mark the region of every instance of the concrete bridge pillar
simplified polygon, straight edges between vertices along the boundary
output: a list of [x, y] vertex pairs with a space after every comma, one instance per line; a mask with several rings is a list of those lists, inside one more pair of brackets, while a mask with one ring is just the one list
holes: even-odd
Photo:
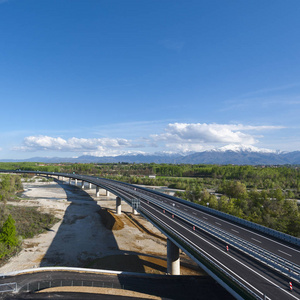
[[60, 180], [60, 176], [56, 177], [59, 179], [57, 180]]
[[84, 189], [84, 184], [86, 183], [82, 180], [81, 188]]
[[138, 212], [132, 205], [132, 214], [137, 215], [138, 213]]
[[120, 197], [116, 197], [116, 214], [119, 215], [121, 214], [121, 198]]
[[89, 184], [88, 188], [91, 189], [92, 187], [92, 183], [89, 183]]
[[177, 245], [175, 245], [168, 237], [167, 242], [167, 272], [172, 275], [180, 275], [180, 264], [179, 249]]
[[96, 197], [99, 197], [100, 193], [100, 189], [99, 186], [96, 186]]
[[69, 178], [69, 183], [71, 186], [71, 178]]
[[110, 195], [110, 193], [107, 189], [106, 191], [106, 196], [109, 197]]
[[77, 186], [77, 179], [75, 179], [75, 186]]

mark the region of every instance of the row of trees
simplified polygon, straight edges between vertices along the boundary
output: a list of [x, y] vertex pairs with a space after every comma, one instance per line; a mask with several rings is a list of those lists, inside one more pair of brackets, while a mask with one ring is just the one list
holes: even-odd
[[239, 217], [265, 226], [300, 238], [300, 213], [299, 208], [295, 199], [288, 199], [281, 189], [271, 190], [247, 190], [245, 185], [238, 181], [230, 181], [220, 190], [221, 194], [214, 194], [205, 189], [198, 188], [190, 190], [189, 189], [184, 192], [177, 192], [175, 196], [203, 205], [208, 206], [214, 209]]
[[[27, 162], [26, 165], [21, 165], [17, 168], [32, 168], [32, 170], [50, 171], [51, 167], [54, 171], [73, 173], [71, 172], [100, 176], [136, 184], [166, 186], [182, 190], [182, 192], [177, 192], [177, 196], [196, 203], [207, 205], [213, 208], [296, 236], [300, 236], [300, 217], [296, 199], [300, 199], [300, 169], [296, 166], [244, 166], [190, 165], [146, 164], [72, 164], [39, 166], [33, 163], [30, 167]], [[153, 179], [149, 178], [146, 174], [153, 174], [160, 175]]]
[[70, 164], [43, 164], [27, 162], [17, 163], [0, 163], [0, 169], [6, 169], [37, 170], [51, 172], [62, 172], [87, 174], [101, 176], [138, 176], [147, 176], [151, 174], [162, 177], [183, 178], [191, 177], [196, 178], [209, 178], [218, 182], [221, 180], [237, 180], [245, 184], [249, 188], [266, 189], [274, 189], [278, 188], [285, 189], [294, 189], [300, 193], [300, 166], [247, 166], [221, 165], [206, 165], [200, 164], [196, 165], [184, 164], [177, 165], [171, 164], [157, 164], [153, 163], [149, 164], [110, 163], [104, 164]]

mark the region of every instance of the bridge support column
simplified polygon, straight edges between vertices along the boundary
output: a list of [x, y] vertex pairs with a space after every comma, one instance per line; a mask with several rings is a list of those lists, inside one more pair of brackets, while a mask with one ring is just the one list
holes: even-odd
[[106, 191], [106, 196], [109, 197], [110, 195], [110, 193], [107, 189]]
[[116, 197], [116, 214], [119, 215], [121, 214], [121, 198], [120, 197]]
[[60, 176], [58, 176], [58, 180], [60, 180]]
[[172, 275], [180, 275], [180, 264], [179, 249], [177, 245], [175, 245], [168, 237], [167, 242], [167, 272]]
[[81, 188], [84, 189], [84, 184], [86, 183], [82, 180]]
[[138, 212], [133, 206], [132, 208], [132, 214], [137, 215], [138, 213]]
[[89, 184], [88, 188], [91, 189], [92, 187], [92, 183], [89, 183]]
[[75, 179], [75, 186], [77, 186], [77, 179]]
[[71, 186], [71, 178], [69, 178], [69, 183]]
[[96, 197], [99, 197], [100, 193], [100, 189], [99, 186], [96, 186]]

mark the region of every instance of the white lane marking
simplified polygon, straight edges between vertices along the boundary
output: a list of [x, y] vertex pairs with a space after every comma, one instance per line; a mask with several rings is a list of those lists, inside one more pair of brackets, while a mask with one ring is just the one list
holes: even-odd
[[238, 233], [240, 232], [234, 229], [230, 229], [233, 231], [237, 233]]
[[[201, 250], [202, 252], [213, 260], [217, 263], [222, 267], [228, 270], [230, 273], [235, 275], [235, 276], [257, 292], [263, 295], [263, 293], [248, 282], [244, 279], [238, 275], [230, 269], [225, 265], [219, 261], [214, 257], [201, 248], [193, 242], [188, 239], [189, 242], [195, 247]], [[197, 236], [196, 237], [202, 240], [208, 244], [212, 246], [218, 250], [222, 252], [218, 247], [213, 244], [212, 244], [203, 238], [199, 236], [195, 233], [193, 234]], [[173, 231], [175, 231], [178, 235], [183, 237], [183, 239], [186, 239], [181, 233], [174, 229], [169, 225], [165, 222], [159, 219], [158, 220], [162, 223], [164, 223], [166, 227], [171, 227]], [[152, 215], [153, 217], [157, 219], [157, 215], [156, 217], [153, 213], [146, 209], [146, 211]], [[185, 229], [187, 229], [175, 220], [172, 220], [176, 223], [181, 227]], [[153, 209], [159, 213], [161, 213], [155, 208], [151, 208]], [[246, 267], [254, 272], [253, 270], [248, 267]]]
[[223, 225], [217, 222], [215, 222], [217, 225], [221, 226]]
[[292, 255], [280, 250], [277, 250], [280, 252], [291, 257], [292, 257]]
[[254, 238], [250, 238], [253, 240], [259, 243], [263, 243], [262, 242]]
[[[236, 227], [240, 229], [248, 232], [254, 235], [261, 237], [263, 239], [265, 239], [278, 244], [293, 251], [300, 253], [300, 251], [294, 248], [288, 246], [277, 241], [273, 240], [272, 239], [262, 235], [254, 232], [245, 228], [243, 228], [240, 226], [235, 224], [228, 221], [222, 220], [223, 222], [231, 225]], [[213, 219], [218, 219], [218, 217], [216, 216], [211, 215], [206, 213], [202, 211], [201, 212], [201, 213], [209, 216], [215, 218]]]
[[194, 215], [198, 215], [197, 214], [193, 212]]
[[188, 209], [184, 208], [185, 211], [188, 211], [186, 210]]
[[[193, 242], [185, 237], [180, 233], [176, 230], [172, 228], [172, 230], [176, 232], [184, 239], [186, 239], [193, 245], [197, 248], [203, 251], [206, 255], [210, 257], [217, 262], [222, 266], [232, 273], [238, 278], [246, 283], [259, 293], [262, 294], [262, 292], [261, 291], [257, 289], [245, 280], [231, 270], [225, 265], [220, 262], [215, 258], [197, 245]], [[298, 300], [300, 299], [296, 297], [289, 292], [282, 288], [281, 287], [251, 268], [234, 257], [232, 256], [228, 256], [251, 271], [264, 279], [290, 296]], [[193, 234], [198, 238], [204, 241], [212, 246], [221, 252], [224, 253], [224, 251], [219, 248], [215, 245], [209, 242], [197, 234], [193, 232], [190, 232]], [[186, 230], [187, 230], [184, 226], [173, 219], [173, 222], [177, 223], [177, 225], [178, 225]], [[165, 223], [165, 225], [170, 227], [170, 225], [159, 219], [160, 222]], [[156, 218], [157, 218], [154, 214], [149, 211], [148, 212]], [[159, 214], [163, 214], [155, 208], [154, 208]], [[270, 299], [269, 297], [266, 298]]]
[[204, 217], [203, 218], [207, 220], [209, 218]]

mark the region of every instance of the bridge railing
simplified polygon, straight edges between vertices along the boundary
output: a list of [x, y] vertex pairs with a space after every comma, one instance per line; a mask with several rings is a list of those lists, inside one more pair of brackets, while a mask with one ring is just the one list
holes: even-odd
[[[223, 219], [232, 221], [236, 223], [255, 230], [269, 235], [278, 239], [292, 244], [300, 247], [300, 239], [296, 237], [280, 232], [270, 228], [265, 227], [265, 226], [248, 221], [235, 216], [230, 215], [202, 205], [190, 202], [186, 200], [179, 198], [143, 187], [138, 188], [167, 198], [172, 200], [194, 208], [208, 213], [215, 216], [223, 218]], [[102, 178], [100, 179], [107, 181], [118, 182], [124, 185], [133, 186], [127, 183], [108, 179]]]
[[[265, 226], [248, 221], [235, 216], [230, 215], [226, 213], [218, 211], [214, 209], [197, 204], [188, 201], [156, 191], [141, 187], [139, 188], [150, 192], [156, 194], [160, 195], [181, 203], [195, 208], [204, 211], [208, 213], [234, 222], [263, 233], [267, 234], [283, 241], [285, 241], [295, 245], [300, 246], [300, 239], [296, 237], [280, 232], [270, 228], [265, 227]], [[34, 171], [23, 171], [5, 170], [5, 172], [26, 173], [30, 173], [50, 175], [62, 176], [80, 179], [84, 180], [83, 176], [79, 175], [64, 173], [57, 173]], [[100, 185], [97, 183], [93, 183], [96, 182], [92, 179], [99, 179], [109, 181], [114, 181], [107, 179], [103, 178], [99, 178], [91, 176], [87, 176], [91, 179], [87, 182], [90, 182], [96, 185]], [[131, 185], [126, 183], [119, 182], [126, 185]]]
[[17, 283], [15, 282], [11, 282], [13, 283], [8, 283], [0, 284], [0, 293], [16, 292], [17, 290]]
[[193, 245], [187, 241], [185, 237], [180, 236], [176, 233], [170, 228], [166, 227], [166, 224], [164, 224], [157, 218], [152, 214], [142, 207], [140, 209], [141, 214], [146, 218], [154, 225], [159, 228], [163, 233], [173, 241], [182, 249], [188, 253], [199, 262], [202, 266], [204, 265], [207, 272], [212, 273], [232, 289], [244, 299], [270, 299], [261, 292], [257, 291], [262, 295], [259, 295], [253, 291], [250, 287], [243, 283], [237, 278], [231, 274], [224, 268], [211, 259], [209, 256], [202, 252], [199, 255], [199, 250]]
[[250, 242], [244, 240], [240, 238], [225, 231], [215, 227], [206, 222], [199, 219], [174, 207], [166, 204], [158, 200], [156, 200], [151, 197], [137, 191], [127, 188], [123, 187], [123, 189], [127, 190], [139, 197], [154, 204], [161, 209], [168, 211], [173, 214], [180, 218], [191, 225], [191, 229], [193, 225], [217, 238], [225, 243], [230, 245], [259, 261], [280, 272], [288, 277], [300, 282], [300, 266], [282, 257], [264, 249]]

